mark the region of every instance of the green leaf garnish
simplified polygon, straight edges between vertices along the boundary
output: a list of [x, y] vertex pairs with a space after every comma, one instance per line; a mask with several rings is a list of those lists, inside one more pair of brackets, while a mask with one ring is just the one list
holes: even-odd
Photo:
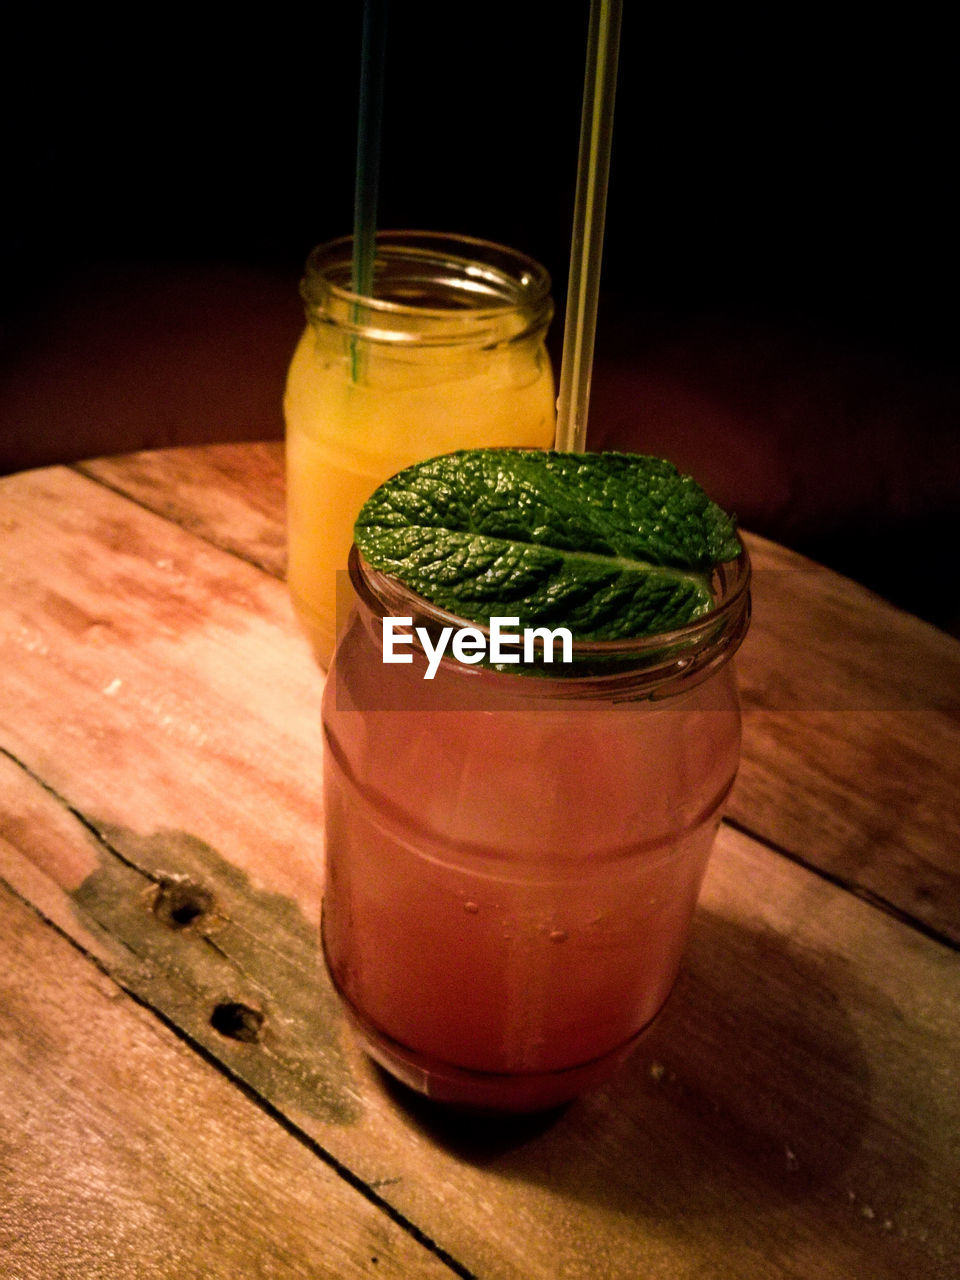
[[710, 611], [710, 572], [718, 564], [738, 556], [740, 548], [733, 519], [708, 498], [700, 486], [663, 459], [624, 453], [566, 453], [526, 449], [477, 449], [445, 454], [404, 469], [379, 487], [361, 509], [354, 530], [356, 545], [371, 567], [394, 576], [419, 595], [469, 621], [486, 625], [491, 616], [519, 617], [521, 626], [568, 626], [576, 639], [612, 639], [642, 636], [675, 629]]

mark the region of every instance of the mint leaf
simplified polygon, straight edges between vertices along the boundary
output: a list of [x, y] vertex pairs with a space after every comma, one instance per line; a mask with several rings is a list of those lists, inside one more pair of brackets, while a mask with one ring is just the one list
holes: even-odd
[[609, 639], [644, 636], [681, 626], [711, 609], [710, 572], [715, 565], [740, 554], [734, 523], [693, 480], [666, 461], [642, 455], [615, 453], [578, 454], [522, 449], [478, 449], [443, 455], [404, 469], [378, 488], [361, 510], [353, 532], [359, 550], [372, 567], [396, 577], [421, 596], [469, 621], [486, 624], [491, 616], [518, 616], [521, 627], [565, 625], [580, 639]]

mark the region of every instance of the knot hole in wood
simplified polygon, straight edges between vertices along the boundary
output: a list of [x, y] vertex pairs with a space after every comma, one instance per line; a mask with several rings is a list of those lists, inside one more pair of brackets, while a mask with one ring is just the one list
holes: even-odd
[[219, 1033], [228, 1038], [247, 1043], [255, 1043], [259, 1041], [264, 1019], [263, 1012], [251, 1006], [237, 1001], [224, 1001], [216, 1004], [210, 1019], [211, 1026]]
[[184, 929], [212, 911], [214, 904], [213, 894], [203, 886], [187, 879], [171, 877], [160, 881], [157, 887], [153, 905], [154, 913], [173, 929]]

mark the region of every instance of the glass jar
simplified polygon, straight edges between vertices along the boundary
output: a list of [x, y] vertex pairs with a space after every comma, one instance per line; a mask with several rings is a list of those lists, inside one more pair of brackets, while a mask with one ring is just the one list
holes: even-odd
[[554, 379], [544, 340], [553, 312], [549, 276], [537, 263], [510, 249], [483, 241], [439, 233], [383, 232], [377, 234], [371, 298], [351, 293], [352, 238], [347, 237], [316, 248], [309, 257], [301, 287], [308, 323], [290, 365], [284, 403], [287, 433], [288, 579], [294, 603], [322, 666], [328, 665], [335, 639], [337, 569], [345, 573], [354, 521], [362, 504], [379, 484], [407, 465], [454, 449], [501, 445], [551, 447], [555, 429]]
[[401, 665], [382, 662], [382, 618], [408, 618], [432, 632], [445, 625], [467, 626], [366, 565], [354, 547], [349, 565], [357, 602], [332, 664], [323, 701], [326, 856], [323, 939], [329, 969], [364, 1048], [392, 1074], [432, 1098], [467, 1107], [526, 1111], [556, 1105], [603, 1081], [619, 1066], [664, 1004], [674, 982], [707, 860], [739, 760], [740, 712], [731, 659], [749, 626], [749, 571], [747, 551], [714, 572], [715, 610], [681, 630], [640, 640], [573, 644], [572, 661], [558, 666], [468, 666], [446, 655], [431, 680], [419, 642], [404, 647], [414, 661]]

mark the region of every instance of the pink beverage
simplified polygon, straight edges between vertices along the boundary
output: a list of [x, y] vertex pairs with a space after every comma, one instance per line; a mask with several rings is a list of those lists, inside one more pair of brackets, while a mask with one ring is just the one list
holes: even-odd
[[391, 1073], [432, 1098], [466, 1106], [522, 1111], [560, 1104], [611, 1075], [658, 1013], [673, 986], [715, 832], [738, 765], [741, 720], [730, 658], [746, 631], [749, 608], [747, 555], [717, 571], [718, 609], [668, 637], [577, 645], [574, 662], [560, 672], [499, 671], [443, 659], [433, 680], [424, 680], [427, 661], [415, 643], [411, 665], [382, 664], [381, 617], [413, 616], [415, 623], [450, 621], [451, 617], [368, 567], [354, 551], [350, 564], [358, 605], [335, 656], [324, 699], [327, 874], [323, 927], [329, 968], [366, 1050]]

